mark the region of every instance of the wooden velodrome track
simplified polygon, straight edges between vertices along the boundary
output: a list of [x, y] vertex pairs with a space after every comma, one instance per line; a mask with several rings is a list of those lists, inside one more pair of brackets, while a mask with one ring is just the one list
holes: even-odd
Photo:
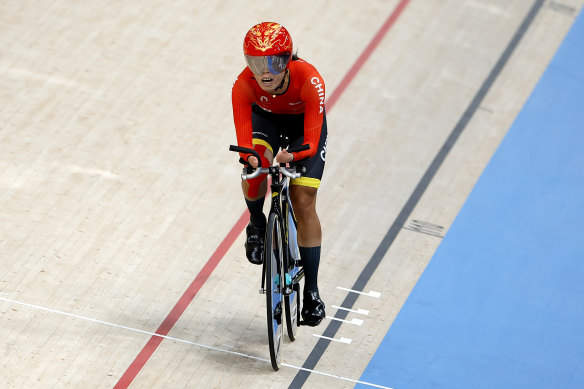
[[[491, 156], [533, 88], [583, 4], [583, 0], [541, 1], [530, 0], [368, 1], [285, 2], [119, 1], [0, 1], [0, 329], [0, 387], [286, 387], [353, 387]], [[262, 20], [279, 21], [291, 31], [299, 55], [316, 65], [327, 83], [328, 159], [317, 205], [323, 228], [323, 256], [319, 281], [329, 318], [316, 328], [301, 327], [297, 342], [284, 344], [284, 367], [275, 374], [268, 361], [264, 297], [258, 294], [260, 269], [247, 263], [243, 249], [244, 204], [239, 187], [240, 164], [227, 147], [235, 142], [230, 103], [231, 84], [244, 65], [240, 44], [247, 29]], [[336, 308], [350, 303], [351, 312]]]

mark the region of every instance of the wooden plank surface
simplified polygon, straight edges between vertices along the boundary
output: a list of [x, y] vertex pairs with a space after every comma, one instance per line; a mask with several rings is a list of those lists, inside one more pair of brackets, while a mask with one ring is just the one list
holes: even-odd
[[[367, 1], [358, 8], [349, 1], [252, 3], [243, 2], [25, 1], [0, 3], [0, 265], [1, 384], [6, 387], [114, 387], [246, 209], [239, 188], [237, 159], [226, 147], [235, 141], [230, 104], [231, 84], [244, 65], [240, 44], [247, 29], [261, 20], [277, 20], [291, 31], [299, 55], [317, 66], [331, 95], [399, 2]], [[318, 210], [323, 226], [323, 253], [319, 283], [330, 317], [348, 293], [339, 287], [350, 288], [375, 251], [429, 165], [475, 95], [532, 6], [533, 1], [411, 1], [328, 113], [329, 136], [327, 165], [319, 195]], [[171, 339], [164, 339], [132, 382], [132, 387], [284, 387], [289, 385], [317, 342], [329, 319], [318, 328], [301, 328], [297, 342], [285, 344], [284, 368], [275, 374], [269, 366], [263, 296], [258, 294], [260, 269], [247, 263], [240, 234], [170, 331]], [[582, 7], [582, 0], [545, 3], [408, 219], [440, 226], [443, 235]], [[350, 345], [332, 342], [314, 369], [305, 386], [352, 387], [440, 242], [437, 236], [406, 228], [401, 231], [365, 287], [381, 294], [380, 298], [359, 296], [356, 307], [370, 311], [369, 315], [349, 314], [348, 319], [361, 318], [363, 325], [342, 324], [337, 336], [353, 340]]]

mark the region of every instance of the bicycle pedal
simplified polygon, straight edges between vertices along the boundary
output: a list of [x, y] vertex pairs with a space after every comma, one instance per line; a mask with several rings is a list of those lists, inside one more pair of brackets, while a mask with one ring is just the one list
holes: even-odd
[[259, 289], [259, 294], [265, 294], [266, 292], [267, 291], [263, 288]]

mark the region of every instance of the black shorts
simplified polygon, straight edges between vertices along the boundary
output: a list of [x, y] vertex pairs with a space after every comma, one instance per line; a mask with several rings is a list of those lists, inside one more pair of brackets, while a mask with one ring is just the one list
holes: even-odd
[[[290, 146], [298, 146], [304, 143], [304, 114], [293, 115], [289, 114], [274, 114], [266, 111], [256, 105], [252, 105], [253, 144], [262, 144], [269, 148], [275, 157], [280, 148], [286, 149]], [[326, 115], [323, 113], [323, 122], [317, 152], [313, 157], [292, 162], [292, 166], [306, 167], [306, 171], [301, 178], [291, 180], [291, 185], [300, 185], [318, 188], [323, 174], [325, 164], [327, 144], [327, 134]]]

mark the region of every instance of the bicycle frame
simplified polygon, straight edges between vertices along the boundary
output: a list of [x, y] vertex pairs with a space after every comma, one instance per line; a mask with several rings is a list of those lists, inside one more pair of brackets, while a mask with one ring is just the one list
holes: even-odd
[[[288, 193], [289, 183], [289, 177], [296, 177], [296, 173], [291, 169], [290, 170], [282, 166], [272, 166], [266, 169], [271, 179], [270, 187], [272, 196], [271, 205], [269, 214], [275, 213], [282, 222], [282, 240], [287, 248], [283, 252], [283, 267], [287, 273], [296, 265], [299, 258], [298, 253], [293, 253], [291, 249], [296, 245], [296, 241], [292, 246], [289, 238], [295, 234], [290, 234], [290, 228], [296, 228], [296, 223], [290, 198]], [[298, 282], [303, 276], [303, 271], [302, 269], [292, 276], [290, 283], [286, 282], [283, 291], [284, 296], [293, 293], [292, 285]], [[265, 261], [263, 265], [262, 278], [261, 293], [265, 293]], [[290, 220], [295, 224], [290, 227]]]
[[[260, 293], [266, 294], [267, 312], [268, 340], [270, 351], [270, 357], [274, 371], [281, 367], [283, 319], [285, 318], [289, 341], [294, 341], [297, 329], [300, 324], [300, 282], [304, 274], [303, 270], [300, 266], [300, 257], [296, 237], [296, 222], [289, 193], [290, 178], [297, 178], [302, 175], [296, 172], [296, 168], [289, 168], [282, 164], [263, 168], [260, 166], [255, 170], [249, 167], [245, 168], [241, 176], [244, 180], [256, 177], [260, 174], [266, 174], [270, 177], [271, 205], [267, 220], [267, 226], [264, 247], [264, 257]], [[259, 155], [254, 150], [231, 145], [229, 150], [252, 154], [261, 161]], [[309, 145], [303, 145], [294, 151], [306, 150]]]

